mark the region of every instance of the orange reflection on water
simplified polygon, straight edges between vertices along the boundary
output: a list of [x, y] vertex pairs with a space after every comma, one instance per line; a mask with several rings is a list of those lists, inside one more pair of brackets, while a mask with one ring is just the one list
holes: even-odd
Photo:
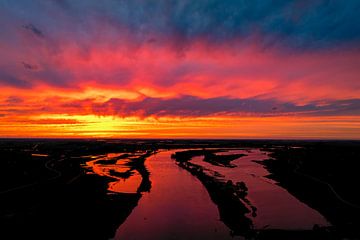
[[108, 190], [112, 192], [123, 193], [136, 193], [139, 186], [140, 186], [142, 179], [141, 175], [136, 171], [135, 171], [134, 175], [126, 179], [120, 178], [117, 179], [119, 180], [109, 183], [109, 185]]
[[141, 183], [142, 178], [138, 171], [126, 165], [130, 158], [120, 158], [126, 154], [123, 153], [109, 153], [105, 155], [93, 156], [85, 156], [95, 160], [86, 161], [86, 168], [90, 170], [92, 173], [112, 179], [108, 184], [108, 191], [112, 192], [123, 193], [136, 193]]

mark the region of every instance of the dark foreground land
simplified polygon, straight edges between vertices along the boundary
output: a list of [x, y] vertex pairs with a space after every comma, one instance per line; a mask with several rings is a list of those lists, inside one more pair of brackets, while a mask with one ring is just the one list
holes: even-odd
[[[0, 144], [0, 239], [109, 239], [113, 237], [116, 230], [126, 219], [137, 205], [144, 192], [152, 192], [151, 172], [146, 168], [146, 159], [160, 150], [169, 149], [177, 149], [172, 161], [198, 179], [208, 192], [211, 199], [218, 209], [220, 219], [229, 229], [232, 235], [252, 239], [360, 239], [360, 209], [358, 163], [360, 159], [360, 142], [354, 141], [238, 141], [204, 140], [45, 140], [1, 139]], [[203, 167], [192, 162], [194, 156], [203, 156], [203, 161], [215, 166], [230, 168], [234, 167], [232, 161], [242, 157], [242, 154], [221, 155], [222, 150], [237, 148], [245, 149], [259, 148], [269, 152], [269, 159], [258, 162], [266, 167], [271, 174], [267, 177], [274, 180], [303, 203], [316, 210], [330, 222], [331, 226], [314, 226], [313, 230], [255, 229], [249, 214], [256, 217], [256, 208], [247, 197], [248, 189], [244, 182], [222, 181], [216, 172], [207, 171]], [[141, 177], [141, 181], [134, 191], [118, 192], [109, 190], [109, 183], [117, 179], [128, 179], [137, 174]], [[123, 172], [111, 167], [115, 164], [122, 167]], [[102, 168], [96, 168], [91, 165], [95, 161]]]

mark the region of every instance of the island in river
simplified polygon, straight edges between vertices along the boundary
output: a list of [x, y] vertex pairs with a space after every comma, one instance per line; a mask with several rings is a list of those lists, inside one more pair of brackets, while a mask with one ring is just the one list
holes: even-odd
[[1, 161], [0, 201], [0, 239], [21, 239], [25, 238], [50, 239], [345, 239], [360, 239], [359, 200], [356, 188], [358, 181], [357, 162], [360, 157], [360, 142], [356, 141], [205, 140], [123, 140], [11, 139], [1, 139], [0, 144]]

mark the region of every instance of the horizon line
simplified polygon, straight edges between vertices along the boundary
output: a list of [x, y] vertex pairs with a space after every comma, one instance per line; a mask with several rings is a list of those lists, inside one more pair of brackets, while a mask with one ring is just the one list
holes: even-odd
[[107, 137], [1, 137], [0, 135], [0, 140], [92, 140], [96, 141], [101, 140], [149, 140], [147, 141], [156, 140], [168, 140], [177, 141], [190, 140], [188, 141], [194, 140], [201, 141], [199, 140], [208, 141], [360, 141], [360, 139], [350, 139], [345, 138], [341, 139], [331, 138], [129, 138]]

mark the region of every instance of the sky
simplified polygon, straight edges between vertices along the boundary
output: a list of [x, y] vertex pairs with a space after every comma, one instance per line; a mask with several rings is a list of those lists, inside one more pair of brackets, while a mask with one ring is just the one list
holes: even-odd
[[360, 1], [356, 0], [250, 0], [143, 0], [85, 0], [0, 0], [0, 137], [49, 137], [180, 138], [278, 138], [293, 139], [360, 139]]

